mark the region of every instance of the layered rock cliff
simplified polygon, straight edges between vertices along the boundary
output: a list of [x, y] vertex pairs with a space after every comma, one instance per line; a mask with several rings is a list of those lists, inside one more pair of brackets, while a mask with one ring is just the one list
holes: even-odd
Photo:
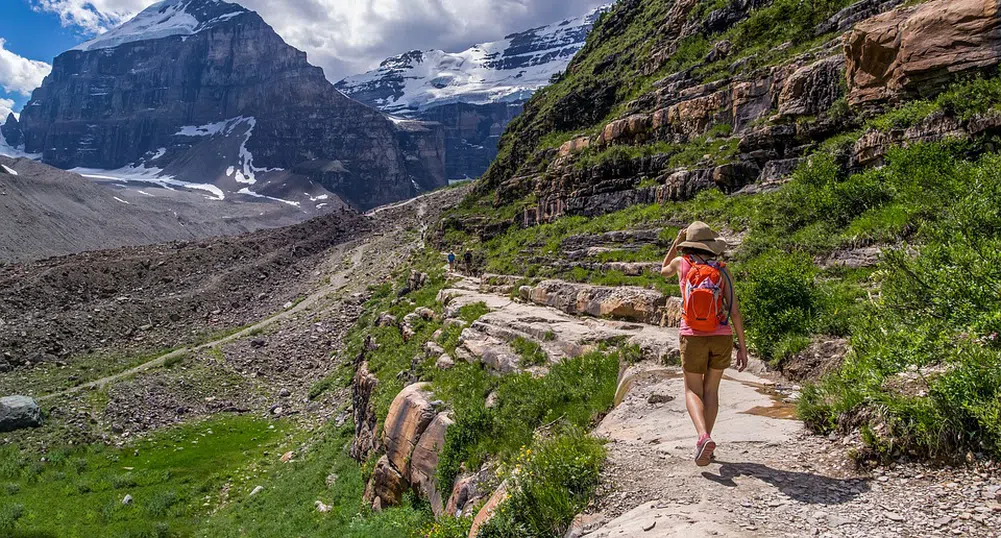
[[262, 18], [238, 5], [214, 0], [168, 0], [153, 5], [127, 24], [55, 58], [52, 73], [35, 92], [23, 112], [20, 125], [27, 151], [41, 153], [43, 162], [63, 168], [115, 169], [140, 165], [147, 169], [169, 169], [173, 177], [186, 181], [215, 184], [225, 191], [282, 197], [315, 199], [328, 190], [364, 208], [406, 198], [445, 184], [443, 131], [436, 125], [394, 122], [375, 110], [342, 95], [325, 78], [322, 70], [309, 64], [304, 53], [286, 44]]
[[[524, 226], [566, 215], [596, 215], [643, 203], [686, 200], [709, 188], [731, 193], [758, 192], [786, 180], [799, 163], [820, 144], [840, 134], [867, 128], [846, 154], [847, 171], [877, 164], [891, 145], [982, 135], [998, 129], [993, 117], [959, 118], [938, 112], [902, 129], [883, 131], [865, 125], [866, 119], [907, 101], [940, 93], [951, 82], [983, 73], [998, 66], [998, 5], [983, 0], [937, 1], [904, 8], [899, 0], [864, 0], [811, 8], [784, 2], [741, 0], [713, 10], [716, 4], [694, 0], [671, 2], [621, 1], [591, 35], [587, 45], [569, 66], [564, 80], [531, 100], [503, 137], [501, 154], [477, 189], [498, 205], [516, 204], [528, 196], [535, 196], [517, 219]], [[796, 18], [780, 25], [774, 17]], [[637, 54], [638, 47], [648, 48], [649, 54]]]

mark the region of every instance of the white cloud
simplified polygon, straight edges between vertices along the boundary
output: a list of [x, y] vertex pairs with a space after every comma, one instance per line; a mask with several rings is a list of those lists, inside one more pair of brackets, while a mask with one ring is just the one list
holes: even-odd
[[[5, 123], [10, 113], [12, 113], [15, 102], [10, 99], [0, 98], [0, 124]], [[19, 115], [15, 113], [15, 117], [18, 117]]]
[[[329, 79], [336, 81], [345, 76], [367, 71], [389, 56], [415, 49], [441, 49], [453, 52], [463, 50], [476, 43], [502, 39], [505, 35], [579, 15], [610, 0], [239, 0], [240, 4], [259, 13], [287, 42], [309, 54], [310, 62], [323, 68]], [[36, 9], [58, 13], [64, 26], [77, 27], [89, 34], [100, 33], [126, 20], [146, 6], [153, 4], [154, 0], [33, 0]]]
[[40, 85], [45, 76], [51, 71], [51, 66], [43, 62], [27, 59], [5, 49], [6, 41], [0, 37], [0, 86], [8, 92], [17, 93], [27, 96]]
[[54, 13], [58, 15], [63, 26], [68, 27], [76, 27], [88, 34], [99, 34], [124, 22], [149, 5], [153, 4], [156, 0], [32, 0], [34, 10], [39, 11], [45, 11]]

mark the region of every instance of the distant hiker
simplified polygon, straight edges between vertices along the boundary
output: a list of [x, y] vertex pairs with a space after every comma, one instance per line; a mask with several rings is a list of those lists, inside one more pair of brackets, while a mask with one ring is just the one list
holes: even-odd
[[448, 264], [449, 268], [449, 272], [454, 272], [455, 270], [455, 266], [456, 256], [454, 252], [450, 251], [447, 255]]
[[466, 274], [471, 276], [473, 273], [473, 255], [471, 251], [467, 249], [463, 255], [464, 261], [464, 265]]
[[667, 278], [678, 275], [683, 301], [683, 312], [680, 330], [680, 345], [686, 390], [686, 406], [699, 436], [696, 448], [695, 464], [703, 467], [709, 464], [716, 446], [711, 437], [719, 407], [719, 386], [725, 370], [731, 366], [734, 330], [738, 339], [737, 364], [738, 371], [743, 371], [747, 366], [748, 356], [742, 318], [734, 291], [732, 276], [724, 263], [718, 260], [725, 246], [707, 224], [697, 221], [679, 233], [666, 256], [661, 274]]

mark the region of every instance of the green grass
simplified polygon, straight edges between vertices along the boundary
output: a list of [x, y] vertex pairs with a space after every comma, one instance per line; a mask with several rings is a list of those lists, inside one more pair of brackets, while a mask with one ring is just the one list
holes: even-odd
[[606, 453], [601, 441], [589, 436], [579, 428], [570, 428], [521, 452], [509, 477], [510, 496], [497, 510], [494, 517], [479, 533], [480, 538], [518, 538], [526, 536], [563, 536], [575, 516], [586, 508], [599, 482], [601, 466]]
[[[0, 505], [24, 507], [11, 531], [13, 537], [45, 536], [74, 537], [109, 536], [192, 536], [211, 510], [202, 504], [214, 506], [219, 502], [222, 485], [229, 483], [232, 497], [245, 496], [271, 463], [263, 452], [279, 450], [287, 427], [245, 417], [231, 417], [190, 425], [159, 433], [148, 439], [121, 449], [92, 445], [51, 450], [42, 458], [39, 453], [19, 450], [13, 445], [0, 446], [0, 481], [9, 484], [0, 494]], [[134, 498], [132, 505], [121, 504], [126, 494]]]
[[[427, 507], [408, 497], [402, 506], [390, 508], [377, 514], [364, 506], [361, 500], [365, 485], [362, 468], [349, 457], [347, 448], [353, 436], [353, 428], [336, 429], [327, 426], [310, 443], [305, 453], [298, 455], [293, 463], [276, 466], [260, 483], [265, 489], [253, 497], [242, 495], [209, 517], [198, 533], [201, 538], [217, 538], [256, 536], [268, 537], [335, 536], [349, 538], [393, 538], [417, 536], [419, 530], [434, 520]], [[320, 513], [315, 506], [317, 500], [330, 507], [330, 512]]]
[[521, 358], [520, 365], [524, 367], [542, 366], [548, 363], [548, 356], [538, 343], [521, 337], [516, 337], [510, 344], [513, 349]]
[[[522, 446], [532, 446], [535, 430], [544, 425], [556, 423], [582, 427], [589, 427], [596, 417], [607, 411], [612, 405], [618, 372], [619, 355], [615, 353], [593, 352], [583, 356], [565, 360], [552, 366], [546, 376], [537, 378], [528, 373], [511, 374], [500, 377], [489, 374], [478, 364], [460, 364], [448, 371], [434, 373], [432, 390], [454, 410], [456, 424], [449, 429], [439, 462], [437, 483], [444, 490], [449, 490], [461, 464], [466, 463], [468, 469], [476, 469], [490, 457], [509, 462], [514, 460]], [[485, 399], [491, 392], [496, 393], [497, 406], [488, 410], [485, 406]]]

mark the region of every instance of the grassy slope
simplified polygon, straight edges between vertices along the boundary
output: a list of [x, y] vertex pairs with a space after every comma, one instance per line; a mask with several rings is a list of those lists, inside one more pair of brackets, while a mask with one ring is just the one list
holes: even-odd
[[[622, 229], [660, 227], [697, 219], [747, 235], [733, 263], [753, 349], [778, 364], [807, 345], [817, 335], [848, 337], [852, 348], [841, 370], [807, 389], [800, 411], [817, 431], [861, 429], [873, 452], [879, 455], [955, 456], [959, 449], [1001, 457], [1001, 432], [998, 428], [1001, 354], [997, 345], [998, 278], [997, 229], [984, 225], [996, 213], [998, 176], [993, 174], [998, 144], [993, 138], [957, 143], [936, 143], [892, 151], [884, 169], [849, 174], [840, 164], [864, 130], [849, 130], [828, 140], [779, 192], [747, 197], [727, 197], [717, 192], [704, 193], [691, 202], [636, 207], [595, 218], [570, 217], [527, 229], [511, 229], [477, 247], [489, 253], [487, 268], [497, 272], [557, 277], [603, 284], [633, 284], [672, 290], [652, 277], [627, 277], [613, 272], [563, 271], [530, 260], [531, 255], [556, 254], [561, 241], [572, 235]], [[624, 103], [642, 92], [653, 80], [672, 71], [690, 67], [706, 81], [719, 77], [721, 66], [699, 62], [711, 43], [726, 37], [737, 49], [725, 62], [754, 57], [751, 68], [776, 63], [823, 40], [810, 34], [815, 23], [849, 2], [776, 1], [720, 36], [687, 36], [677, 42], [675, 54], [659, 72], [644, 77], [640, 68], [656, 40], [647, 38], [671, 2], [622, 3], [599, 26], [560, 82], [537, 94], [503, 138], [501, 155], [457, 215], [488, 212], [505, 198], [496, 196], [497, 187], [511, 177], [543, 173], [556, 146], [578, 135], [594, 134], [598, 126], [622, 113]], [[963, 78], [935, 98], [903, 103], [899, 108], [869, 117], [857, 116], [840, 101], [828, 114], [846, 125], [886, 131], [913, 126], [935, 112], [964, 120], [1000, 110], [1001, 78]], [[587, 164], [654, 153], [669, 153], [681, 165], [687, 152], [702, 154], [706, 140], [696, 139], [689, 144], [618, 147], [579, 156]], [[889, 252], [876, 269], [819, 269], [816, 260], [838, 250], [875, 245]], [[583, 113], [569, 114], [609, 86], [614, 96]], [[471, 236], [453, 230], [445, 235], [446, 244], [478, 242]], [[702, 1], [690, 16], [701, 17], [723, 2]], [[895, 387], [906, 376], [920, 379], [919, 390]], [[631, 260], [658, 261], [658, 252], [632, 254]], [[940, 373], [924, 377], [903, 373], [919, 367]], [[501, 219], [518, 207], [517, 203], [496, 209]], [[718, 126], [716, 134], [725, 139], [729, 130]], [[787, 40], [798, 44], [791, 48], [775, 47]], [[724, 144], [716, 159], [730, 157]]]

